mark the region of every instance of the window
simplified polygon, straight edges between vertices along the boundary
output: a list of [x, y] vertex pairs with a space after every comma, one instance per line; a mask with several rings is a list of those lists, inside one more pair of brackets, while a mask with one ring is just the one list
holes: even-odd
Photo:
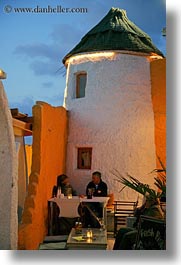
[[78, 73], [76, 76], [76, 98], [80, 98], [85, 97], [85, 90], [87, 79], [87, 74], [84, 72], [80, 72], [82, 73]]
[[80, 169], [91, 169], [92, 152], [92, 148], [78, 148], [77, 163], [77, 168]]

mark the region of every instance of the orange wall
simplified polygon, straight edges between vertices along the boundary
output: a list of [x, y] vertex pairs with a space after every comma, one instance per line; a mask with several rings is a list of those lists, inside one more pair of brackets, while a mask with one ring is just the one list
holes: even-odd
[[[166, 166], [166, 59], [159, 59], [161, 60], [156, 60], [151, 62], [151, 77], [152, 95], [152, 99], [154, 115], [155, 125], [155, 136], [156, 152], [157, 156], [161, 159], [162, 163]], [[158, 160], [157, 163], [157, 167], [160, 168], [160, 164]]]
[[28, 178], [31, 172], [32, 158], [32, 145], [25, 145], [26, 155], [27, 166], [28, 176]]
[[39, 244], [47, 233], [47, 200], [51, 197], [53, 184], [55, 186], [57, 176], [65, 171], [65, 155], [66, 149], [67, 127], [67, 111], [62, 107], [53, 107], [46, 103], [42, 102], [38, 102], [33, 108], [33, 116], [34, 120], [33, 125], [33, 134], [32, 157], [32, 163], [31, 174], [29, 179], [28, 194], [25, 200], [24, 210], [22, 218], [22, 223], [19, 228], [19, 232], [18, 245], [19, 249], [25, 249], [30, 250], [37, 249]]

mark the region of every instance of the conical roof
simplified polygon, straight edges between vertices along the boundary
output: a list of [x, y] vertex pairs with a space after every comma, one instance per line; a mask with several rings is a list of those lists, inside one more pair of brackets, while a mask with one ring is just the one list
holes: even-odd
[[93, 52], [111, 50], [124, 50], [131, 51], [149, 53], [147, 54], [155, 53], [164, 57], [164, 56], [160, 50], [156, 48], [152, 42], [151, 38], [131, 21], [127, 18], [126, 11], [118, 8], [111, 8], [107, 15], [93, 28], [84, 36], [81, 40], [63, 59], [63, 64], [70, 57], [75, 54], [87, 52]]

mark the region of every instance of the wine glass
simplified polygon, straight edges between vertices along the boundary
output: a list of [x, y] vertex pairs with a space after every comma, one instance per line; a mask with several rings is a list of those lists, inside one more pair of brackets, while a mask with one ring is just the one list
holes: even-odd
[[94, 196], [95, 190], [95, 188], [92, 188], [92, 196]]
[[105, 227], [104, 222], [104, 218], [99, 218], [100, 230], [100, 231], [104, 231]]

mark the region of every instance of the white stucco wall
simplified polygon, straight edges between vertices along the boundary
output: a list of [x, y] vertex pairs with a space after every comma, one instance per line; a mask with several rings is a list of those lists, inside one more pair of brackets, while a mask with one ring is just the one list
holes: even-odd
[[28, 181], [27, 170], [26, 155], [25, 151], [25, 147], [24, 136], [15, 136], [15, 139], [18, 158], [18, 222], [21, 222], [22, 213], [24, 208], [25, 198], [27, 194]]
[[8, 104], [7, 98], [1, 80], [0, 82], [0, 249], [17, 249], [17, 238], [18, 228], [17, 207], [18, 203], [17, 184], [17, 176], [18, 178], [17, 169], [17, 159], [15, 143], [12, 123], [12, 119]]
[[[154, 123], [154, 119], [151, 99], [150, 66], [149, 62], [145, 56], [141, 56], [119, 53], [107, 58], [105, 57], [95, 59], [86, 57], [77, 59], [76, 58], [70, 61], [67, 68], [67, 75], [64, 104], [69, 111], [69, 130], [67, 150], [67, 161], [66, 172], [75, 188], [80, 193], [85, 193], [85, 188], [90, 178], [93, 171], [98, 170], [102, 172], [103, 180], [108, 184], [109, 192], [114, 192], [116, 199], [133, 199], [138, 196], [131, 190], [127, 188], [120, 194], [121, 184], [115, 181], [115, 177], [111, 172], [116, 170], [124, 175], [128, 172], [131, 175], [139, 179], [152, 185], [153, 181], [152, 177], [145, 179], [145, 175], [156, 167], [155, 162]], [[77, 170], [77, 147], [93, 147], [92, 170]], [[78, 99], [74, 98], [75, 84], [75, 73], [79, 71], [87, 71], [86, 97]]]

